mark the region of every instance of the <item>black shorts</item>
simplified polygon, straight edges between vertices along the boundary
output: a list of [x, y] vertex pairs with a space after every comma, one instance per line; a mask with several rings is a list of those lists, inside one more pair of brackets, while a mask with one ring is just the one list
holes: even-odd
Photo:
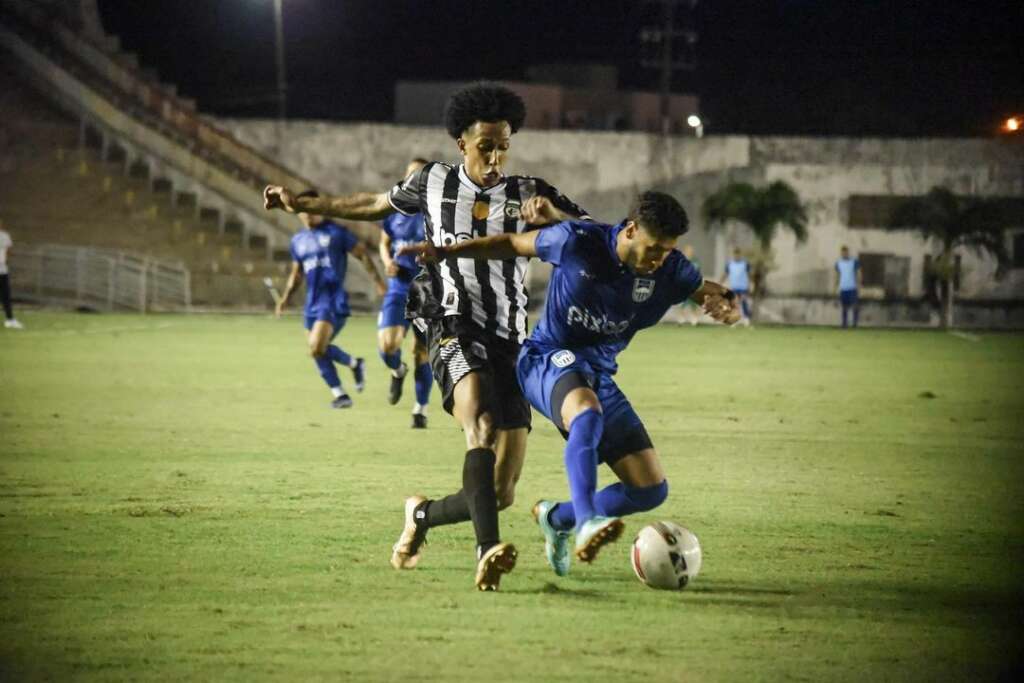
[[457, 316], [449, 316], [442, 319], [428, 322], [427, 336], [431, 367], [442, 395], [444, 410], [451, 414], [453, 409], [455, 385], [470, 372], [478, 372], [483, 388], [482, 403], [493, 419], [495, 428], [506, 430], [531, 427], [531, 409], [519, 385], [516, 373], [516, 365], [520, 347], [518, 343], [489, 334], [474, 323], [464, 321]]

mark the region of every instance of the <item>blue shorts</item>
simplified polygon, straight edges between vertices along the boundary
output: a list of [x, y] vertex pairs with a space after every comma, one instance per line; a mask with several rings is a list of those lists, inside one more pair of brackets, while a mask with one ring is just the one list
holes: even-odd
[[842, 306], [847, 307], [857, 305], [858, 301], [858, 292], [855, 288], [854, 290], [844, 290], [840, 291], [840, 301]]
[[[568, 433], [561, 423], [561, 416], [553, 414], [562, 407], [552, 405], [552, 399], [559, 381], [571, 374], [579, 376], [596, 393], [602, 408], [604, 426], [602, 438], [598, 448], [599, 461], [610, 464], [630, 453], [651, 447], [651, 441], [641, 420], [610, 374], [596, 370], [586, 361], [577, 357], [572, 351], [561, 349], [548, 349], [532, 345], [528, 341], [521, 349], [517, 364], [517, 376], [524, 394], [531, 405], [551, 420], [566, 437]], [[559, 401], [564, 398], [563, 394], [558, 397]]]
[[402, 326], [407, 330], [410, 323], [405, 314], [408, 297], [410, 282], [396, 277], [388, 278], [388, 289], [383, 298], [381, 309], [378, 316], [377, 325], [378, 329], [396, 326]]
[[741, 296], [746, 296], [748, 293], [748, 289], [744, 288], [732, 288], [732, 291], [737, 295], [743, 297]]
[[349, 314], [348, 310], [338, 310], [330, 306], [316, 306], [305, 311], [304, 325], [305, 329], [310, 330], [317, 321], [325, 321], [332, 325], [333, 330], [330, 338], [334, 339], [345, 325]]

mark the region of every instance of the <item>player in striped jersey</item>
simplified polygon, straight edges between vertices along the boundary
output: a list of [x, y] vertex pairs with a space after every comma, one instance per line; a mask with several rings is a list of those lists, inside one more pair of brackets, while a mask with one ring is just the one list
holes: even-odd
[[[395, 568], [415, 568], [428, 528], [472, 520], [477, 540], [476, 586], [481, 590], [497, 590], [502, 575], [515, 567], [516, 547], [499, 539], [498, 510], [511, 504], [524, 459], [526, 438], [530, 425], [530, 409], [516, 379], [515, 364], [526, 330], [526, 258], [480, 261], [452, 257], [426, 269], [427, 285], [414, 287], [418, 317], [425, 319], [434, 375], [442, 392], [445, 407], [462, 427], [467, 441], [460, 492], [433, 501], [417, 495], [406, 500], [406, 524], [391, 557]], [[441, 247], [477, 237], [524, 232], [531, 226], [588, 218], [585, 212], [540, 178], [502, 174], [512, 136], [524, 122], [526, 111], [521, 98], [507, 88], [480, 83], [453, 94], [446, 109], [445, 123], [463, 158], [461, 165], [430, 162], [387, 192], [303, 200], [279, 185], [264, 190], [265, 208], [316, 213], [355, 220], [379, 220], [395, 212], [424, 215], [426, 240]]]

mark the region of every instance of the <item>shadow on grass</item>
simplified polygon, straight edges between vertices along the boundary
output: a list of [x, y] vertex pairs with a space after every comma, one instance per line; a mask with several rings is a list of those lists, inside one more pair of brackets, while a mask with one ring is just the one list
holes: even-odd
[[820, 609], [825, 610], [845, 609], [878, 614], [887, 619], [903, 615], [914, 615], [936, 619], [945, 622], [957, 622], [981, 619], [991, 624], [1020, 627], [1024, 620], [1024, 591], [1009, 586], [1004, 589], [902, 582], [879, 579], [865, 580], [844, 580], [831, 583], [796, 585], [791, 588], [711, 580], [702, 582], [686, 590], [695, 604], [720, 605], [766, 608]]
[[503, 593], [527, 595], [532, 594], [552, 595], [564, 598], [580, 598], [590, 600], [615, 600], [616, 596], [610, 593], [606, 590], [602, 590], [586, 588], [575, 588], [563, 586], [551, 582], [547, 582], [537, 588], [502, 590]]

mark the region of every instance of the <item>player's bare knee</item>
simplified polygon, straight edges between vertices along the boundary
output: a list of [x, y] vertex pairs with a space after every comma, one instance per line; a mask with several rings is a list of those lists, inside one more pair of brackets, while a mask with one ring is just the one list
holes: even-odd
[[311, 357], [315, 359], [319, 359], [325, 356], [327, 348], [327, 345], [313, 344], [309, 344], [309, 350]]
[[515, 489], [514, 484], [503, 486], [499, 483], [496, 487], [497, 508], [499, 511], [509, 508], [514, 503], [515, 497]]
[[494, 427], [493, 420], [489, 414], [485, 413], [471, 420], [467, 421], [463, 426], [466, 435], [467, 445], [471, 448], [493, 448], [496, 440], [496, 431]]

